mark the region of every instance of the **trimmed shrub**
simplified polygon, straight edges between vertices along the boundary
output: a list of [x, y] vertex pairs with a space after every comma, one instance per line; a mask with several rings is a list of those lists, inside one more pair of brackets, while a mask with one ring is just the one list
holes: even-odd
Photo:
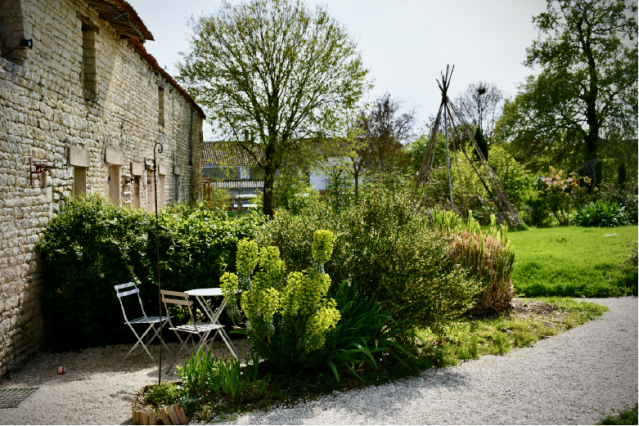
[[360, 297], [387, 301], [392, 308], [396, 319], [408, 319], [423, 327], [430, 327], [435, 331], [440, 331], [448, 322], [457, 318], [473, 305], [475, 295], [480, 291], [480, 284], [459, 265], [452, 265], [448, 257], [448, 244], [451, 238], [443, 238], [431, 229], [426, 216], [415, 213], [416, 209], [409, 192], [398, 189], [393, 191], [378, 188], [363, 195], [359, 203], [341, 214], [334, 214], [329, 207], [320, 205], [307, 210], [302, 217], [282, 212], [257, 233], [256, 238], [260, 244], [277, 246], [283, 259], [292, 270], [302, 270], [308, 267], [312, 257], [310, 244], [306, 243], [317, 229], [328, 229], [336, 236], [333, 255], [325, 265], [325, 270], [331, 277], [334, 283], [341, 283], [347, 280], [358, 289]]
[[[113, 286], [130, 281], [137, 282], [147, 315], [158, 315], [156, 272], [156, 236], [154, 215], [148, 211], [117, 207], [102, 195], [94, 194], [70, 200], [53, 219], [36, 246], [42, 261], [42, 273], [45, 278], [41, 297], [45, 330], [51, 344], [62, 349], [69, 349], [133, 341], [134, 337], [123, 321], [121, 310]], [[159, 229], [161, 280], [163, 288], [183, 291], [197, 287], [217, 287], [221, 276], [227, 269], [234, 270], [237, 241], [251, 236], [262, 221], [258, 216], [244, 215], [237, 217], [224, 213], [202, 210], [197, 206], [177, 206], [160, 212]], [[137, 301], [129, 297], [122, 299], [129, 315], [140, 313]]]

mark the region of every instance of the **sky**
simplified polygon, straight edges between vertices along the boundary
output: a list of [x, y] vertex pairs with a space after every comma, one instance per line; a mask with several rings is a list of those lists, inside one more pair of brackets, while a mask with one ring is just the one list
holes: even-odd
[[[546, 9], [546, 0], [393, 0], [305, 0], [310, 7], [323, 3], [334, 18], [344, 25], [358, 45], [365, 65], [370, 71], [369, 75], [375, 86], [364, 101], [370, 102], [386, 92], [403, 103], [404, 107], [416, 109], [418, 127], [437, 112], [441, 97], [436, 81], [449, 63], [455, 67], [448, 96], [453, 99], [470, 84], [482, 80], [496, 84], [508, 95], [514, 95], [519, 84], [536, 71], [523, 65], [527, 49], [538, 36], [531, 19]], [[220, 0], [129, 0], [156, 40], [146, 42], [145, 47], [170, 74], [177, 75], [176, 63], [181, 60], [180, 52], [188, 51], [191, 31], [187, 23], [188, 17], [215, 12]], [[213, 137], [209, 126], [205, 126], [205, 141]]]

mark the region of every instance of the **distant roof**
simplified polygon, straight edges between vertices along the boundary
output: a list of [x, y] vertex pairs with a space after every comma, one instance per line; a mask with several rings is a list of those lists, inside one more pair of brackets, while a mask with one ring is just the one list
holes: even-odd
[[124, 0], [87, 0], [88, 4], [94, 7], [100, 17], [108, 22], [119, 35], [123, 38], [132, 38], [140, 40], [154, 40], [153, 36], [130, 4]]
[[214, 187], [226, 189], [259, 189], [264, 187], [264, 180], [227, 180], [223, 181], [212, 181], [210, 186]]
[[[236, 144], [228, 142], [222, 142], [211, 141], [203, 143], [203, 166], [255, 166], [257, 163], [254, 158], [245, 150]], [[261, 157], [263, 152], [259, 151]]]

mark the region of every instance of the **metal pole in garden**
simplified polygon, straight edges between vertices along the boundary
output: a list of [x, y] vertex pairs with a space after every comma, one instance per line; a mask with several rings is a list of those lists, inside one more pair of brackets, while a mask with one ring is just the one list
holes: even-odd
[[163, 153], [163, 147], [161, 143], [157, 142], [154, 146], [154, 174], [153, 172], [154, 180], [155, 215], [156, 217], [156, 250], [157, 270], [158, 300], [160, 323], [160, 352], [158, 362], [159, 367], [158, 372], [158, 385], [161, 385], [161, 374], [162, 368], [161, 363], [162, 357], [163, 335], [162, 330], [163, 328], [162, 315], [160, 276], [159, 249], [159, 245], [158, 204], [157, 178], [158, 168], [158, 164], [156, 160], [156, 147], [157, 149], [157, 153]]

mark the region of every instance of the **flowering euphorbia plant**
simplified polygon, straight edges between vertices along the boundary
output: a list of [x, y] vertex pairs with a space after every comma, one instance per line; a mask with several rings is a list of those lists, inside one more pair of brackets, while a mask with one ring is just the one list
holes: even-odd
[[222, 290], [230, 305], [235, 307], [239, 293], [243, 312], [246, 317], [246, 333], [251, 341], [254, 349], [273, 364], [277, 368], [284, 371], [289, 370], [300, 363], [308, 353], [320, 349], [324, 344], [326, 335], [338, 322], [340, 318], [334, 299], [325, 297], [331, 284], [330, 277], [324, 273], [324, 263], [329, 260], [333, 250], [334, 236], [330, 231], [315, 231], [312, 245], [313, 265], [303, 272], [293, 272], [286, 276], [286, 268], [277, 247], [266, 247], [259, 249], [255, 242], [244, 240], [239, 243], [237, 255], [237, 267], [238, 275], [231, 273], [224, 274], [221, 280]]

